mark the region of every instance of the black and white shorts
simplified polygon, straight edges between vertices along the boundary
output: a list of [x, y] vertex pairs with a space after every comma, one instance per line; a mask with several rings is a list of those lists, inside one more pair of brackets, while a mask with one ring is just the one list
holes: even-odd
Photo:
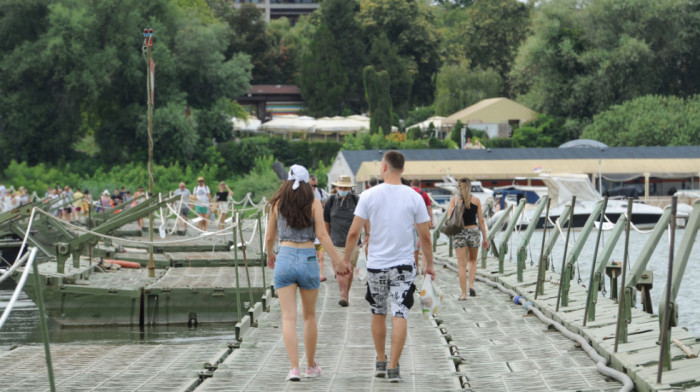
[[367, 286], [367, 290], [365, 298], [369, 303], [373, 314], [382, 315], [386, 315], [388, 302], [391, 304], [391, 314], [395, 317], [407, 318], [409, 311], [413, 305], [414, 299], [415, 285], [413, 284], [415, 277], [415, 268], [411, 265], [402, 265], [384, 269], [372, 269], [368, 268]]
[[454, 248], [464, 248], [462, 247], [478, 248], [481, 240], [481, 234], [479, 228], [472, 228], [464, 229], [458, 233], [453, 235], [453, 244]]

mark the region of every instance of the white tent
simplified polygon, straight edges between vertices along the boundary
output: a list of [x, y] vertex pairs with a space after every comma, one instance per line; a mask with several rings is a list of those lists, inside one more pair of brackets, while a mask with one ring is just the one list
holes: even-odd
[[235, 131], [240, 131], [255, 132], [259, 130], [261, 126], [262, 122], [258, 119], [254, 117], [244, 118], [246, 119], [233, 117], [231, 121], [232, 121], [233, 129]]
[[274, 133], [290, 134], [293, 132], [313, 132], [316, 121], [314, 118], [306, 116], [281, 116], [262, 124], [261, 129], [263, 131]]

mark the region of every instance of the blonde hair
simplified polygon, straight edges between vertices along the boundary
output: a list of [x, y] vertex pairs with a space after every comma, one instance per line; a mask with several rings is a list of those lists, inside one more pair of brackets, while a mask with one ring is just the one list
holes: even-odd
[[464, 208], [469, 209], [471, 205], [471, 179], [464, 177], [459, 179], [458, 184], [459, 191], [464, 201]]

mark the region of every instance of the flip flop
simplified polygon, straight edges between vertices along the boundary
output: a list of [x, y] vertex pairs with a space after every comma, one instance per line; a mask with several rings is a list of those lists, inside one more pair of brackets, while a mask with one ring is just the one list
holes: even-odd
[[466, 301], [467, 298], [465, 296], [464, 298], [460, 297], [459, 296], [458, 301]]

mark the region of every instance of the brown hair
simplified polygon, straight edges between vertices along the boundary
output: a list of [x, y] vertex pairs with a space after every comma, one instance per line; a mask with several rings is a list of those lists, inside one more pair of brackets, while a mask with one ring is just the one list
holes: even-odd
[[460, 194], [464, 201], [464, 208], [469, 209], [471, 205], [471, 179], [464, 177], [459, 179], [458, 184]]
[[385, 152], [383, 159], [392, 169], [400, 171], [404, 169], [405, 157], [398, 151], [393, 150]]
[[268, 203], [272, 206], [278, 206], [278, 213], [284, 217], [290, 227], [296, 229], [300, 229], [312, 226], [313, 222], [312, 210], [312, 206], [314, 199], [313, 191], [310, 185], [306, 182], [300, 181], [297, 190], [292, 189], [295, 180], [284, 181], [284, 182], [278, 191]]

